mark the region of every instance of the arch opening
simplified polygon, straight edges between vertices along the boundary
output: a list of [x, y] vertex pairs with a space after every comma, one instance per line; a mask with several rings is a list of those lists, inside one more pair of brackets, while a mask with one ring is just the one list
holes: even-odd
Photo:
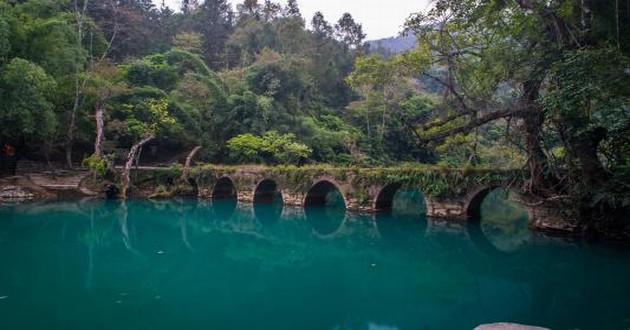
[[253, 199], [254, 204], [263, 203], [278, 203], [278, 202], [282, 203], [282, 194], [278, 191], [276, 182], [272, 180], [266, 179], [260, 182], [257, 186], [254, 193], [254, 201]]
[[341, 208], [345, 209], [345, 202], [343, 196], [338, 188], [332, 183], [328, 181], [321, 181], [312, 186], [308, 192], [304, 204], [305, 207], [312, 206], [323, 206], [335, 208]]
[[482, 252], [495, 254], [516, 252], [521, 247], [525, 245], [531, 240], [532, 236], [529, 226], [529, 214], [527, 208], [517, 203], [518, 194], [505, 187], [494, 186], [483, 189], [476, 193], [469, 203], [466, 211], [468, 218], [468, 232], [472, 241]]
[[333, 234], [342, 227], [346, 215], [345, 208], [345, 202], [343, 196], [338, 188], [332, 183], [328, 181], [321, 181], [312, 186], [307, 195], [304, 204], [304, 208], [307, 220], [315, 232], [323, 236], [327, 236]]
[[401, 188], [402, 184], [400, 183], [390, 183], [383, 188], [379, 193], [376, 199], [375, 206], [376, 211], [383, 211], [392, 210], [394, 200], [394, 196], [399, 189]]
[[272, 225], [279, 221], [280, 219], [283, 207], [283, 197], [281, 193], [277, 188], [276, 182], [272, 180], [267, 179], [260, 181], [255, 190], [253, 202], [254, 204], [254, 214], [257, 220], [263, 225]]
[[237, 199], [236, 189], [231, 179], [227, 177], [223, 177], [217, 181], [214, 187], [212, 194], [212, 200], [223, 199]]
[[425, 217], [427, 213], [426, 201], [422, 192], [416, 189], [406, 188], [400, 183], [391, 183], [382, 188], [375, 200], [374, 206], [377, 211], [391, 213], [397, 216], [406, 216]]

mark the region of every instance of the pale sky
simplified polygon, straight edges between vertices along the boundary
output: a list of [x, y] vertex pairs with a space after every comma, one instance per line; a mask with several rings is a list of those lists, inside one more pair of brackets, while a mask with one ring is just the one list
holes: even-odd
[[[425, 11], [432, 0], [298, 0], [300, 10], [308, 25], [309, 25], [315, 11], [321, 11], [328, 22], [332, 25], [341, 17], [343, 13], [348, 12], [352, 15], [355, 21], [362, 24], [364, 32], [367, 34], [367, 40], [377, 39], [387, 37], [396, 36], [401, 30], [405, 20], [411, 13]], [[165, 0], [166, 5], [175, 10], [179, 10], [180, 6], [181, 0]], [[243, 1], [241, 0], [230, 0], [233, 6]], [[286, 0], [276, 0], [273, 2], [280, 2], [284, 6]], [[152, 0], [157, 5], [161, 4], [162, 0]], [[264, 0], [260, 0], [259, 3], [264, 3]]]

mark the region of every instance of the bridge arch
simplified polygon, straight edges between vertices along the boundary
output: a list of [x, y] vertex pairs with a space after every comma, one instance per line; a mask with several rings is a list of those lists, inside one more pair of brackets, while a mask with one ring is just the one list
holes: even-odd
[[232, 199], [237, 200], [237, 191], [235, 186], [232, 180], [228, 176], [224, 176], [219, 179], [215, 184], [212, 193], [212, 200], [219, 199]]
[[373, 207], [375, 211], [387, 210], [391, 210], [393, 206], [394, 195], [403, 185], [399, 182], [396, 182], [385, 185], [377, 194], [374, 203]]
[[254, 189], [253, 206], [255, 216], [259, 223], [265, 226], [271, 226], [280, 220], [284, 202], [282, 194], [278, 187], [277, 183], [273, 180], [269, 179], [261, 179], [256, 185]]
[[426, 197], [422, 191], [416, 187], [409, 187], [400, 182], [392, 182], [382, 187], [376, 194], [372, 208], [374, 210], [378, 212], [381, 211], [395, 212], [401, 214], [421, 216], [426, 216], [428, 210]]
[[514, 216], [514, 212], [506, 217], [502, 215], [497, 216], [496, 214], [488, 219], [482, 219], [481, 208], [482, 204], [488, 195], [499, 189], [504, 189], [508, 193], [515, 194], [520, 200], [522, 197], [520, 191], [502, 183], [495, 183], [483, 186], [472, 189], [466, 197], [464, 208], [468, 220], [466, 228], [468, 236], [476, 248], [481, 252], [488, 255], [506, 257], [517, 253], [531, 238], [527, 228], [532, 219], [531, 208], [523, 206], [527, 213], [525, 219], [525, 213], [521, 213], [523, 217]]
[[333, 180], [326, 179], [322, 179], [314, 183], [308, 191], [304, 200], [303, 206], [325, 206], [330, 204], [332, 195], [336, 192], [341, 196], [341, 201], [343, 202], [343, 206], [344, 210], [348, 205], [348, 202], [344, 193], [340, 185]]
[[278, 188], [277, 184], [274, 180], [268, 179], [263, 179], [257, 183], [254, 189], [254, 195], [253, 202], [254, 204], [261, 203], [273, 203], [278, 201], [283, 202], [283, 198], [282, 194]]
[[319, 238], [328, 238], [333, 237], [343, 230], [346, 217], [346, 210], [348, 203], [340, 185], [333, 180], [326, 178], [317, 180], [307, 193], [303, 204], [307, 221], [309, 222], [314, 232]]
[[[513, 188], [506, 184], [502, 183], [494, 183], [474, 188], [468, 193], [464, 199], [464, 210], [466, 215], [469, 220], [479, 219], [481, 215], [481, 206], [486, 196], [496, 189], [505, 189], [512, 193], [516, 194], [517, 196], [521, 195], [519, 191]], [[531, 219], [531, 214], [529, 214], [529, 218]]]

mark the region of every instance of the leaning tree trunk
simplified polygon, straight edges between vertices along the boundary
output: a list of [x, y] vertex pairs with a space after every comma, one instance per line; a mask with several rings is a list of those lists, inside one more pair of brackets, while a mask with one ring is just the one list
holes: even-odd
[[127, 196], [127, 190], [129, 186], [130, 178], [130, 171], [132, 167], [135, 156], [139, 149], [145, 144], [152, 140], [155, 136], [152, 134], [132, 146], [128, 154], [126, 163], [125, 164], [121, 178], [120, 198], [125, 199]]
[[188, 181], [189, 171], [190, 165], [192, 160], [196, 154], [201, 148], [202, 150], [202, 146], [196, 146], [189, 154], [186, 159], [182, 172], [181, 176], [180, 181], [184, 183]]

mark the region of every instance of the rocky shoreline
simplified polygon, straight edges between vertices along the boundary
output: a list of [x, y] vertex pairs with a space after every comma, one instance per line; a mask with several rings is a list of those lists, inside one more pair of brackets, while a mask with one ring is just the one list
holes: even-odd
[[19, 202], [30, 201], [35, 199], [35, 195], [29, 191], [19, 186], [13, 185], [8, 185], [0, 187], [0, 203], [14, 203]]

